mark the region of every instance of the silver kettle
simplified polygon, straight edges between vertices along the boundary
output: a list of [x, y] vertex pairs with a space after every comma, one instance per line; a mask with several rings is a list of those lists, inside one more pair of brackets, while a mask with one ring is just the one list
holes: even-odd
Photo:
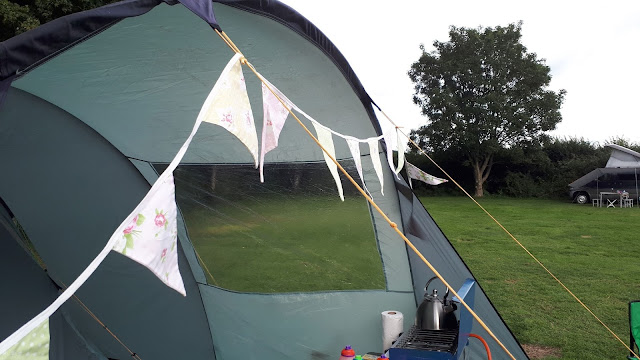
[[428, 292], [429, 283], [438, 277], [433, 277], [426, 282], [425, 289], [425, 293], [423, 301], [418, 308], [416, 314], [416, 328], [423, 330], [435, 330], [454, 329], [458, 327], [458, 322], [454, 312], [457, 308], [455, 303], [451, 300], [447, 300], [449, 293], [449, 288], [442, 299], [438, 298], [438, 293], [435, 288], [430, 295]]

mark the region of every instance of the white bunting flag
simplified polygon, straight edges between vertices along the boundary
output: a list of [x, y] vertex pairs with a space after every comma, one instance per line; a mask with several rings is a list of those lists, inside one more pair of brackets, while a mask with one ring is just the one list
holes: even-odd
[[[262, 139], [260, 159], [260, 181], [264, 183], [264, 178], [263, 171], [265, 154], [270, 151], [276, 148], [278, 144], [278, 139], [290, 110], [294, 105], [275, 87], [263, 78], [262, 88], [263, 104], [263, 124]], [[286, 108], [273, 93], [273, 92], [286, 104]]]
[[384, 185], [382, 167], [380, 160], [379, 153], [378, 138], [369, 138], [367, 141], [369, 145], [370, 152], [370, 156], [373, 164], [374, 169], [376, 173], [380, 183], [381, 194], [384, 195]]
[[153, 189], [154, 193], [147, 197], [143, 201], [129, 217], [129, 221], [120, 226], [117, 232], [121, 234], [120, 238], [114, 246], [113, 250], [121, 253], [148, 268], [162, 281], [186, 297], [186, 293], [178, 266], [177, 241], [177, 209], [175, 201], [175, 188], [173, 174], [169, 173], [164, 179], [159, 179], [160, 183], [157, 188]]
[[396, 177], [398, 177], [398, 172], [396, 172], [396, 166], [394, 166], [393, 153], [394, 150], [397, 150], [398, 138], [397, 133], [397, 129], [395, 126], [391, 126], [388, 122], [384, 122], [385, 125], [381, 124], [381, 128], [383, 133], [383, 137], [385, 142], [386, 148], [387, 158], [390, 169], [396, 174]]
[[406, 169], [409, 183], [412, 188], [411, 179], [415, 179], [426, 183], [430, 185], [438, 185], [445, 182], [449, 181], [445, 179], [438, 178], [423, 171], [414, 165], [406, 161]]
[[404, 138], [401, 132], [396, 128], [397, 141], [396, 142], [396, 147], [398, 154], [398, 164], [395, 170], [396, 175], [397, 174], [402, 170], [403, 166], [405, 163], [405, 144], [403, 140]]
[[236, 136], [249, 150], [254, 159], [256, 169], [258, 166], [258, 140], [253, 116], [242, 71], [240, 60], [242, 55], [237, 53], [226, 66], [207, 98], [198, 116], [198, 120], [207, 122], [221, 126]]
[[363, 186], [364, 190], [371, 195], [366, 187], [364, 180], [362, 169], [362, 165], [360, 153], [360, 140], [352, 137], [345, 137], [345, 139], [349, 148], [355, 163], [357, 171], [361, 179]]
[[[331, 131], [318, 123], [314, 121], [312, 123], [315, 129], [317, 134], [317, 138], [320, 143], [331, 156], [335, 159], [335, 150]], [[337, 166], [329, 156], [323, 150], [323, 155], [326, 163], [336, 183], [340, 198], [344, 201], [343, 189], [341, 183], [338, 171]]]

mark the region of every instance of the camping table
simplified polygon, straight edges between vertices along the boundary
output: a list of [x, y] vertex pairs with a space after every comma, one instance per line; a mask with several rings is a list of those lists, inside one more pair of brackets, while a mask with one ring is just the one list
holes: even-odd
[[608, 196], [612, 195], [616, 195], [620, 198], [608, 202], [607, 207], [615, 207], [615, 201], [618, 200], [621, 208], [623, 206], [622, 197], [622, 193], [614, 192], [601, 192], [599, 193], [600, 197], [600, 207], [604, 206], [603, 205], [603, 195]]

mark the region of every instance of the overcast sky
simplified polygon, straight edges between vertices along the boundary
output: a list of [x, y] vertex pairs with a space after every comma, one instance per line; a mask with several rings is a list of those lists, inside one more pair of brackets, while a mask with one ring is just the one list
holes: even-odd
[[561, 112], [564, 119], [551, 134], [560, 137], [580, 137], [602, 144], [613, 137], [621, 137], [640, 144], [640, 90], [640, 1], [634, 0], [605, 2], [548, 0], [521, 2], [495, 0], [487, 1], [455, 1], [399, 0], [394, 2], [375, 0], [281, 0], [298, 11], [322, 30], [344, 55], [374, 101], [396, 122], [410, 128], [415, 128], [426, 122], [417, 105], [412, 103], [413, 88], [407, 74], [410, 65], [419, 58], [421, 42], [430, 52], [434, 40], [447, 41], [449, 26], [469, 27], [505, 25], [523, 20], [522, 42], [530, 52], [535, 52], [551, 69], [552, 80], [550, 86], [551, 90], [566, 89], [567, 93]]

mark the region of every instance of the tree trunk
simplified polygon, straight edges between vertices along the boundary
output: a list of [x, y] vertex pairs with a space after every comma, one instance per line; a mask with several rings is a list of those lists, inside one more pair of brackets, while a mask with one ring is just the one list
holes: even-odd
[[475, 187], [474, 188], [475, 190], [474, 197], [482, 197], [483, 195], [483, 189], [482, 172], [480, 169], [479, 162], [475, 161], [473, 165], [474, 165], [474, 183]]
[[474, 180], [474, 186], [475, 190], [474, 197], [483, 197], [483, 186], [487, 179], [490, 173], [493, 163], [493, 155], [488, 155], [482, 160], [482, 164], [480, 159], [470, 159], [473, 166]]

